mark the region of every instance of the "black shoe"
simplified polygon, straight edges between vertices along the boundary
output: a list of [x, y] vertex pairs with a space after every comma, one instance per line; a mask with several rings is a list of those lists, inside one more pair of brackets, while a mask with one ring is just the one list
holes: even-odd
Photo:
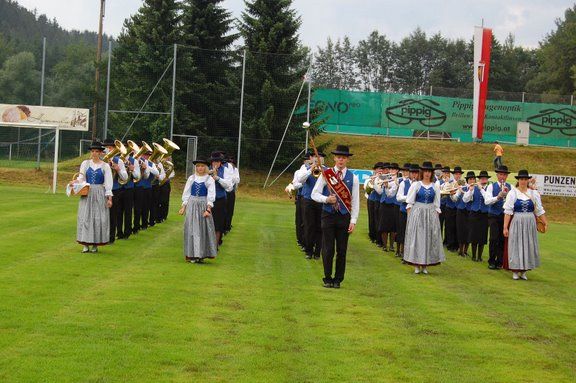
[[497, 268], [495, 265], [491, 264], [489, 264], [488, 268], [492, 270], [496, 270]]
[[335, 288], [339, 289], [340, 287], [340, 282], [333, 282], [333, 288]]
[[308, 259], [312, 259], [312, 255], [310, 254], [306, 254], [305, 258]]
[[389, 250], [390, 252], [394, 252], [395, 251], [395, 247], [393, 245], [391, 246], [390, 246]]
[[315, 260], [320, 259], [320, 255], [314, 255], [314, 259], [317, 259]]
[[388, 252], [388, 248], [387, 247], [383, 247], [382, 245], [382, 249], [384, 252]]
[[333, 288], [334, 286], [332, 282], [324, 282], [323, 287], [328, 288]]
[[381, 248], [384, 246], [380, 243], [377, 243], [377, 247]]

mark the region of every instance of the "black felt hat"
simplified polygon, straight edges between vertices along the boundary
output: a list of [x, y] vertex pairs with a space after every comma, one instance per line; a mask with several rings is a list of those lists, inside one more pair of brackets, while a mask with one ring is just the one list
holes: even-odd
[[496, 173], [501, 173], [510, 174], [510, 171], [509, 171], [507, 166], [503, 165], [502, 165], [496, 169], [495, 170]]
[[445, 172], [450, 173], [451, 171], [449, 166], [445, 166], [443, 167], [442, 168], [442, 172]]
[[401, 170], [408, 171], [410, 168], [411, 164], [410, 163], [406, 163], [402, 166], [404, 167], [401, 167]]
[[330, 152], [335, 155], [345, 156], [349, 157], [353, 155], [349, 150], [349, 147], [345, 145], [337, 145], [336, 149], [334, 151]]
[[104, 151], [105, 148], [104, 147], [100, 141], [94, 140], [96, 141], [92, 141], [91, 145], [89, 146], [89, 150], [97, 150]]
[[390, 165], [390, 169], [397, 169], [399, 170], [400, 168], [398, 163], [391, 163]]
[[465, 179], [468, 180], [470, 178], [476, 178], [476, 176], [474, 172], [475, 171], [468, 171], [466, 174], [466, 175]]
[[411, 172], [419, 172], [420, 170], [420, 168], [418, 164], [411, 164], [409, 170]]
[[390, 168], [390, 162], [384, 162], [383, 164], [383, 168], [387, 169]]
[[435, 164], [434, 166], [434, 170], [439, 169], [439, 170], [442, 169], [442, 165], [440, 164]]
[[214, 161], [223, 162], [225, 161], [225, 158], [222, 152], [220, 151], [214, 151], [216, 152], [212, 152], [209, 159], [210, 162], [216, 162]]
[[520, 170], [517, 176], [514, 177], [517, 179], [531, 179], [532, 177], [527, 170]]
[[205, 159], [199, 159], [192, 161], [194, 165], [201, 164], [203, 164], [207, 166], [210, 166], [211, 162], [209, 160]]
[[373, 169], [382, 168], [386, 167], [384, 166], [386, 165], [382, 162], [380, 161], [376, 163], [375, 163], [373, 167]]
[[478, 176], [480, 179], [481, 177], [490, 178], [490, 177], [487, 171], [485, 170], [481, 170]]
[[420, 168], [422, 170], [434, 170], [434, 168], [432, 164], [433, 163], [429, 161], [425, 161]]
[[459, 166], [455, 166], [453, 171], [451, 172], [454, 174], [463, 174], [463, 171], [461, 167]]
[[115, 140], [111, 138], [107, 138], [103, 141], [102, 145], [105, 146], [115, 146]]

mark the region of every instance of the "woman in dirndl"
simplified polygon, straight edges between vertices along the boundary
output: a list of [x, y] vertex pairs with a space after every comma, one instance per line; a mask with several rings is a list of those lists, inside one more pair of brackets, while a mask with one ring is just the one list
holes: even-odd
[[208, 167], [211, 162], [204, 160], [197, 160], [193, 162], [195, 166], [195, 173], [188, 178], [182, 196], [182, 206], [179, 211], [180, 216], [186, 214], [184, 226], [184, 249], [185, 261], [193, 263], [203, 263], [204, 258], [212, 259], [216, 257], [217, 251], [216, 235], [212, 213], [216, 194], [215, 189], [215, 181], [208, 173]]
[[104, 152], [104, 148], [100, 142], [94, 141], [89, 148], [90, 152], [90, 159], [83, 161], [80, 167], [79, 176], [69, 184], [71, 185], [76, 182], [82, 183], [85, 182], [89, 184], [89, 190], [87, 195], [80, 197], [77, 221], [77, 242], [83, 246], [82, 254], [89, 252], [98, 253], [98, 246], [106, 245], [109, 241], [110, 233], [110, 214], [108, 209], [112, 206], [112, 194], [113, 180], [112, 171], [109, 164], [104, 162], [100, 158]]
[[503, 235], [508, 238], [508, 270], [512, 271], [514, 280], [522, 279], [527, 280], [526, 272], [540, 266], [539, 246], [537, 232], [537, 226], [536, 217], [543, 221], [545, 231], [547, 227], [547, 221], [544, 210], [539, 197], [535, 191], [529, 187], [528, 183], [531, 178], [527, 170], [520, 170], [517, 176], [518, 184], [516, 188], [512, 188], [506, 197], [504, 205], [504, 214], [505, 212]]
[[439, 214], [441, 213], [440, 204], [440, 189], [435, 183], [433, 177], [433, 167], [431, 162], [424, 162], [422, 166], [420, 175], [421, 181], [416, 181], [411, 185], [406, 199], [408, 212], [404, 246], [404, 261], [409, 264], [415, 267], [414, 274], [428, 274], [427, 267], [440, 264], [445, 258], [440, 227]]

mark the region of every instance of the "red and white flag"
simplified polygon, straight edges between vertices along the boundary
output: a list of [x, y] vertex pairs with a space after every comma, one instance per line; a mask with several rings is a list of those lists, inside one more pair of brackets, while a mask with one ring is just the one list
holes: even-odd
[[479, 27], [475, 27], [474, 40], [474, 86], [473, 111], [472, 138], [481, 140], [483, 135], [486, 103], [488, 90], [488, 83], [490, 63], [490, 59], [492, 40], [492, 30], [487, 28]]

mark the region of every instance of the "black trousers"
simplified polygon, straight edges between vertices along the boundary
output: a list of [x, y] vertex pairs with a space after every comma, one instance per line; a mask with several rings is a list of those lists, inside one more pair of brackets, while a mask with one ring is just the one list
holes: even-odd
[[159, 211], [157, 215], [160, 221], [166, 220], [168, 215], [171, 190], [171, 186], [170, 182], [166, 182], [165, 184], [160, 187], [160, 207]]
[[[346, 257], [349, 234], [348, 229], [351, 217], [350, 214], [343, 215], [339, 213], [332, 214], [322, 211], [321, 224], [323, 237], [322, 252], [324, 271], [324, 282], [342, 282], [344, 278], [346, 263]], [[335, 273], [333, 278], [332, 276], [333, 264], [336, 249]]]
[[138, 232], [141, 228], [142, 217], [144, 206], [144, 198], [145, 192], [143, 187], [134, 187], [134, 215], [133, 228], [133, 232]]
[[160, 186], [157, 184], [152, 186], [149, 219], [149, 226], [154, 226], [157, 221], [158, 223], [158, 216], [160, 209], [160, 199], [161, 193]]
[[[378, 232], [375, 219], [375, 206], [374, 206], [376, 202], [369, 199], [368, 198], [367, 203], [368, 220], [369, 232], [369, 237], [372, 241], [376, 241], [376, 240], [378, 236]], [[377, 215], [377, 211], [376, 209], [376, 213]]]
[[441, 205], [441, 213], [439, 214], [440, 228], [441, 233], [443, 240], [443, 244], [446, 245], [445, 228], [445, 205]]
[[304, 206], [304, 226], [305, 248], [305, 253], [308, 255], [320, 256], [322, 247], [322, 229], [321, 225], [322, 209], [322, 204], [312, 200], [304, 198], [302, 202]]
[[134, 205], [134, 188], [130, 188], [128, 189], [123, 189], [119, 203], [119, 208], [117, 222], [117, 228], [118, 238], [127, 238], [131, 235], [132, 231], [132, 221]]
[[489, 242], [489, 259], [488, 263], [494, 266], [501, 267], [503, 262], [504, 244], [505, 242], [503, 234], [504, 214], [498, 216], [490, 215], [488, 216], [490, 237]]
[[225, 231], [230, 231], [232, 226], [232, 221], [234, 212], [235, 204], [235, 191], [234, 191], [227, 193], [227, 218]]
[[295, 226], [296, 236], [298, 244], [299, 244], [303, 246], [304, 244], [303, 228], [302, 209], [301, 205], [302, 203], [303, 198], [300, 196], [296, 196], [295, 199]]
[[450, 250], [455, 250], [458, 248], [457, 227], [456, 218], [457, 212], [455, 208], [443, 207], [444, 227], [445, 243], [449, 251]]
[[135, 228], [137, 224], [140, 229], [147, 229], [149, 224], [150, 208], [152, 197], [152, 188], [137, 188], [136, 196], [135, 201], [135, 206], [139, 205], [140, 207], [139, 216], [136, 212], [136, 207], [135, 210]]
[[109, 243], [114, 243], [116, 237], [118, 222], [118, 217], [121, 210], [120, 207], [120, 203], [122, 196], [123, 192], [122, 188], [111, 191], [113, 192], [112, 202], [112, 206], [109, 210], [110, 220]]

